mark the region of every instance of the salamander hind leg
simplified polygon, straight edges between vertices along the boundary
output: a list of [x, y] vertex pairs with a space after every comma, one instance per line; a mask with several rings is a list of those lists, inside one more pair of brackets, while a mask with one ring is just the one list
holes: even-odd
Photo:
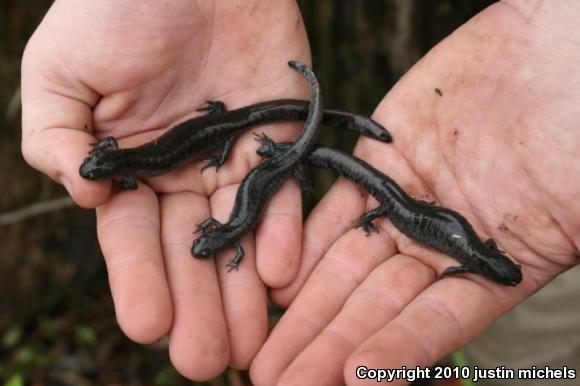
[[382, 206], [378, 206], [378, 207], [369, 211], [362, 215], [360, 219], [355, 228], [361, 227], [365, 232], [368, 237], [372, 232], [378, 233], [379, 231], [378, 227], [373, 223], [373, 220], [379, 217], [385, 217], [388, 213], [386, 209]]
[[98, 142], [89, 145], [93, 148], [89, 151], [89, 155], [91, 155], [108, 151], [112, 150], [116, 150], [119, 149], [118, 143], [116, 139], [114, 138], [115, 137], [109, 136]]
[[415, 201], [426, 205], [434, 206], [436, 203], [436, 201], [432, 200], [427, 201], [429, 200], [419, 199], [415, 199]]
[[240, 134], [235, 134], [237, 135], [232, 135], [227, 139], [222, 148], [220, 154], [214, 157], [208, 159], [205, 165], [202, 166], [201, 171], [202, 172], [208, 168], [215, 167], [217, 171], [226, 161], [236, 140], [237, 140]]
[[120, 178], [113, 181], [116, 192], [120, 192], [128, 190], [136, 190], [138, 186], [135, 177], [126, 176]]
[[207, 112], [209, 115], [214, 114], [222, 113], [227, 111], [227, 109], [224, 103], [220, 101], [208, 101], [210, 100], [206, 101], [206, 106], [202, 107], [203, 108], [196, 109], [196, 111], [201, 112]]
[[264, 133], [259, 133], [253, 132], [254, 138], [260, 145], [257, 151], [258, 155], [270, 157], [276, 153], [277, 148], [277, 144], [268, 136]]
[[244, 257], [245, 253], [239, 241], [238, 240], [235, 244], [236, 255], [226, 264], [226, 268], [228, 268], [227, 272], [231, 272], [233, 270], [238, 270], [239, 266], [242, 261]]
[[259, 142], [260, 146], [257, 148], [256, 153], [260, 156], [266, 158], [271, 158], [275, 157], [279, 155], [288, 149], [292, 144], [291, 142], [274, 142], [271, 138], [264, 134], [260, 134], [254, 133], [255, 137], [255, 140]]
[[314, 192], [312, 187], [306, 176], [298, 169], [294, 169], [293, 174], [294, 177], [296, 178], [300, 185], [303, 194], [307, 196], [310, 196]]
[[439, 280], [445, 277], [454, 275], [459, 274], [467, 273], [471, 271], [469, 269], [468, 267], [464, 265], [459, 265], [461, 266], [455, 266], [449, 267], [446, 269], [444, 271], [439, 277]]

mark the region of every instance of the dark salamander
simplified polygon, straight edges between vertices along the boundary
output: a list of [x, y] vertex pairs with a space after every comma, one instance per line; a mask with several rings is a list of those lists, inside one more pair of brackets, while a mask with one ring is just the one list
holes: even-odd
[[302, 159], [312, 147], [319, 133], [323, 114], [323, 104], [319, 85], [314, 73], [305, 64], [295, 61], [290, 61], [289, 66], [295, 69], [308, 81], [312, 98], [303, 130], [297, 140], [283, 152], [265, 160], [250, 171], [243, 180], [237, 192], [233, 208], [227, 223], [222, 225], [217, 220], [210, 218], [199, 225], [199, 230], [204, 233], [194, 241], [191, 250], [192, 255], [197, 258], [209, 258], [229, 246], [235, 246], [237, 255], [227, 264], [228, 270], [237, 269], [244, 256], [244, 252], [239, 241], [242, 236], [253, 229], [257, 223], [261, 213], [270, 198], [297, 169]]
[[[447, 268], [440, 277], [469, 272], [479, 274], [499, 284], [515, 286], [522, 280], [521, 268], [500, 251], [492, 239], [482, 242], [468, 221], [458, 212], [411, 198], [396, 182], [364, 161], [354, 156], [335, 149], [320, 147], [314, 147], [310, 154], [301, 161], [305, 164], [330, 169], [360, 186], [379, 201], [380, 205], [362, 216], [359, 224], [367, 233], [379, 231], [372, 222], [377, 217], [386, 216], [398, 230], [412, 239], [450, 256], [459, 261], [462, 265]], [[292, 144], [286, 143], [275, 143], [267, 137], [260, 137], [261, 145], [257, 153], [266, 157], [276, 157], [283, 153]]]
[[[80, 176], [90, 180], [99, 180], [117, 177], [116, 184], [118, 190], [137, 189], [135, 177], [146, 177], [158, 175], [178, 167], [189, 161], [206, 159], [211, 157], [202, 170], [212, 166], [219, 167], [225, 162], [236, 139], [248, 128], [254, 125], [275, 122], [304, 120], [308, 112], [308, 101], [284, 99], [259, 103], [227, 112], [222, 102], [209, 102], [205, 109], [209, 114], [193, 118], [178, 124], [155, 140], [134, 148], [119, 149], [115, 138], [108, 137], [93, 145], [93, 148], [80, 167]], [[322, 124], [351, 131], [385, 142], [391, 142], [392, 138], [385, 128], [369, 118], [336, 110], [325, 109]], [[218, 152], [218, 156], [210, 157]]]

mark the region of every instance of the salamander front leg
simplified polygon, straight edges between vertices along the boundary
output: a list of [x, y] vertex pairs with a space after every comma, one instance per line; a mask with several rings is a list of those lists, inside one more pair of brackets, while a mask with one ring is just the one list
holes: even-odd
[[120, 178], [113, 181], [116, 192], [120, 192], [128, 190], [136, 190], [138, 186], [137, 183], [136, 179], [133, 177], [127, 176], [125, 176]]
[[245, 254], [240, 242], [238, 240], [234, 245], [236, 251], [236, 255], [226, 264], [226, 268], [228, 268], [227, 272], [231, 272], [233, 270], [238, 270], [239, 266], [243, 259]]
[[238, 139], [240, 134], [236, 134], [230, 136], [226, 141], [223, 146], [220, 154], [214, 157], [208, 159], [207, 163], [201, 168], [201, 172], [210, 167], [215, 167], [217, 171], [226, 161], [236, 140]]
[[362, 215], [358, 223], [355, 228], [361, 227], [365, 232], [368, 237], [372, 232], [378, 233], [380, 231], [377, 227], [372, 221], [379, 217], [384, 217], [388, 215], [387, 210], [382, 206], [378, 206], [378, 207], [369, 211]]
[[196, 111], [201, 112], [207, 112], [209, 115], [221, 113], [228, 111], [224, 103], [220, 101], [206, 101], [206, 106], [202, 107], [203, 108], [196, 109]]
[[506, 252], [500, 249], [499, 248], [496, 243], [493, 239], [488, 239], [483, 243], [485, 248], [493, 252], [505, 253]]
[[199, 233], [203, 234], [207, 232], [207, 231], [210, 227], [214, 229], [216, 229], [222, 226], [220, 222], [215, 219], [210, 217], [202, 222], [202, 223], [198, 224], [197, 227], [196, 231], [193, 233]]
[[115, 150], [119, 149], [118, 143], [116, 139], [114, 137], [110, 136], [109, 136], [98, 142], [89, 145], [93, 148], [89, 151], [89, 155], [91, 155], [111, 150]]

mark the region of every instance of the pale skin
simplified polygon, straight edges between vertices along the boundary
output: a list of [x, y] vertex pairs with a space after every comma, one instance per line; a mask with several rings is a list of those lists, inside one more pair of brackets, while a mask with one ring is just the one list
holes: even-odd
[[[107, 135], [121, 137], [122, 147], [144, 142], [181, 119], [186, 118], [208, 98], [221, 99], [232, 108], [265, 99], [306, 96], [303, 83], [279, 62], [308, 59], [308, 47], [296, 5], [290, 2], [256, 2], [256, 9], [244, 2], [243, 12], [209, 2], [158, 8], [150, 1], [136, 10], [121, 1], [92, 3], [58, 0], [29, 44], [23, 63], [23, 152], [28, 162], [64, 185], [79, 205], [97, 208], [99, 238], [107, 263], [119, 325], [135, 341], [147, 343], [169, 333], [171, 361], [182, 374], [197, 381], [214, 377], [227, 365], [246, 369], [266, 337], [266, 284], [275, 303], [290, 307], [250, 366], [252, 379], [256, 385], [325, 384], [355, 383], [354, 370], [357, 365], [386, 368], [429, 364], [466, 343], [494, 320], [550, 281], [553, 277], [579, 262], [580, 231], [579, 132], [580, 33], [576, 24], [580, 9], [573, 1], [506, 1], [495, 5], [467, 23], [420, 61], [381, 102], [374, 116], [395, 135], [393, 146], [362, 139], [355, 152], [395, 179], [412, 194], [458, 210], [472, 222], [482, 237], [491, 237], [523, 267], [524, 281], [516, 288], [503, 287], [471, 275], [436, 281], [437, 274], [455, 262], [410, 241], [391, 227], [387, 219], [378, 221], [380, 233], [369, 237], [350, 227], [359, 215], [376, 205], [348, 182], [338, 181], [307, 220], [301, 237], [298, 187], [291, 183], [275, 197], [254, 237], [245, 239], [246, 259], [238, 273], [226, 275], [224, 267], [231, 251], [214, 261], [196, 261], [189, 256], [193, 225], [210, 215], [226, 219], [237, 184], [256, 161], [255, 145], [248, 135], [235, 147], [230, 161], [218, 172], [199, 173], [200, 164], [139, 184], [139, 190], [110, 196], [110, 184], [85, 181], [78, 176], [78, 167], [91, 142]], [[270, 130], [275, 140], [290, 140], [292, 133]]]
[[382, 101], [373, 115], [394, 133], [394, 145], [381, 145], [362, 139], [354, 152], [397, 180], [411, 194], [458, 210], [472, 222], [483, 239], [491, 237], [523, 267], [524, 281], [515, 288], [504, 287], [470, 274], [437, 281], [437, 275], [456, 262], [417, 245], [396, 231], [387, 220], [379, 220], [380, 234], [368, 237], [361, 231], [350, 228], [361, 213], [377, 205], [348, 182], [340, 180], [325, 196], [304, 224], [302, 263], [297, 279], [287, 288], [270, 291], [275, 303], [289, 307], [252, 363], [251, 374], [255, 385], [376, 384], [375, 380], [360, 381], [354, 377], [357, 366], [394, 369], [403, 367], [427, 366], [469, 342], [490, 323], [579, 261], [580, 233], [580, 108], [580, 29], [576, 21], [580, 15], [580, 5], [572, 1], [504, 1], [479, 14], [438, 45], [410, 70]]

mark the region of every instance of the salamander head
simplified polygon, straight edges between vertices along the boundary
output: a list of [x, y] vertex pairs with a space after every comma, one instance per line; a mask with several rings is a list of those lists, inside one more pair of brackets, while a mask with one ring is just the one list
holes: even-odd
[[196, 258], [200, 259], [204, 259], [212, 257], [226, 247], [227, 245], [225, 237], [219, 232], [211, 232], [203, 235], [194, 241], [191, 250], [191, 254]]
[[109, 159], [110, 153], [98, 153], [86, 157], [80, 167], [79, 173], [83, 178], [91, 180], [98, 180], [110, 178], [116, 175], [119, 168], [119, 164]]
[[484, 250], [480, 253], [479, 265], [477, 271], [486, 277], [498, 283], [511, 286], [515, 286], [521, 282], [522, 278], [521, 266], [515, 263], [510, 259], [501, 251], [497, 247], [493, 241], [488, 241], [484, 245]]

